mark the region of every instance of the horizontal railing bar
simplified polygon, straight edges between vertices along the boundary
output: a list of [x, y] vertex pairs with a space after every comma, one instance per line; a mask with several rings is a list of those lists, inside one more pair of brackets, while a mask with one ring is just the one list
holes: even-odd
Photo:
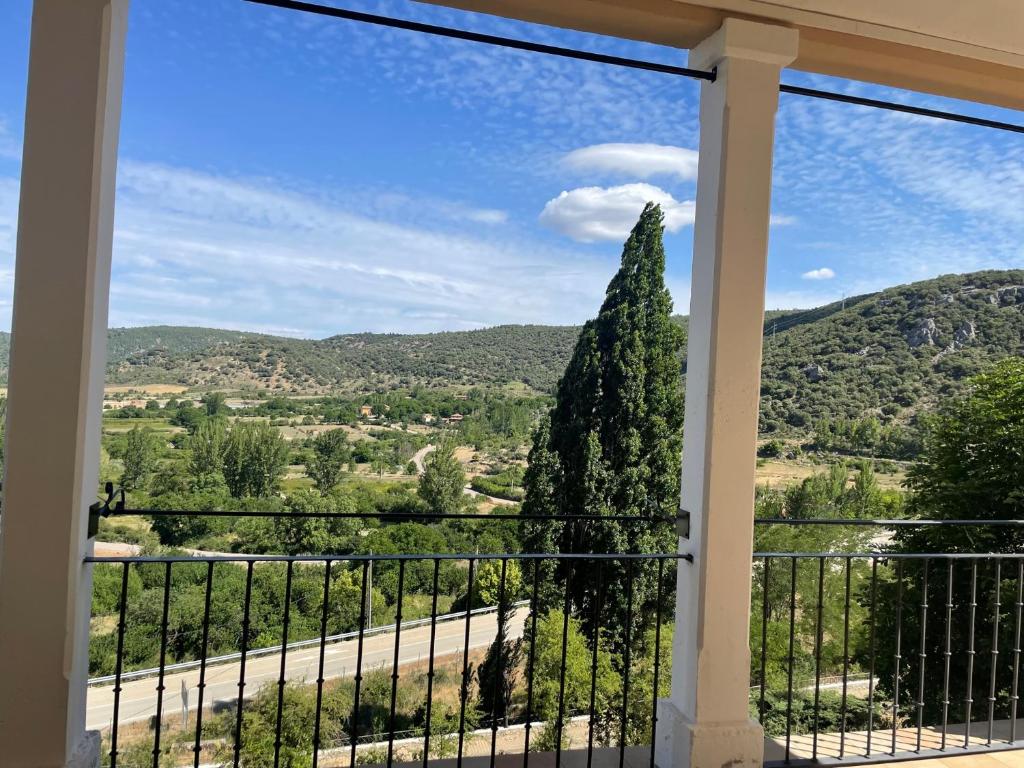
[[[430, 616], [402, 622], [402, 630], [428, 625], [433, 621], [440, 623], [463, 619], [467, 616], [465, 611], [438, 615], [434, 620]], [[160, 668], [156, 667], [122, 673], [119, 677], [122, 681], [145, 678], [160, 673]], [[203, 659], [198, 659], [166, 665], [162, 668], [165, 673], [197, 668], [203, 663]], [[242, 655], [240, 651], [206, 658], [206, 666], [238, 660]], [[282, 650], [282, 644], [249, 650], [246, 655], [250, 658], [276, 654]], [[320, 645], [321, 641], [319, 637], [311, 639], [291, 642], [284, 646], [288, 651]], [[326, 636], [323, 641], [331, 644], [359, 637], [359, 630]], [[396, 628], [396, 623], [363, 629], [363, 636], [386, 634]], [[87, 684], [91, 686], [112, 682], [118, 678], [115, 674], [88, 679]], [[496, 606], [486, 606], [469, 611], [471, 616], [484, 615], [498, 611]], [[528, 600], [522, 600], [511, 604], [516, 609], [530, 604]]]
[[267, 555], [233, 554], [194, 556], [85, 556], [84, 563], [110, 563], [131, 564], [154, 563], [261, 562], [303, 562], [318, 563], [357, 562], [370, 561], [379, 563], [395, 561], [472, 560], [476, 561], [495, 560], [588, 560], [592, 561], [663, 560], [683, 560], [692, 561], [693, 556], [689, 553], [455, 553], [437, 553], [433, 554], [400, 554], [376, 555], [370, 554], [332, 555]]
[[[519, 39], [487, 34], [328, 6], [297, 0], [245, 0], [257, 4], [393, 28], [519, 50], [679, 76], [714, 82], [717, 74], [715, 69], [708, 71], [575, 49], [532, 42]], [[1024, 133], [1023, 125], [952, 112], [782, 83], [778, 86], [781, 93], [846, 103], [1017, 133]]]
[[541, 53], [563, 57], [703, 80], [714, 81], [716, 76], [715, 70], [707, 71], [672, 65], [544, 44], [396, 18], [294, 0], [246, 0], [249, 2], [288, 10], [292, 10], [410, 31], [531, 52]]
[[938, 553], [869, 552], [783, 552], [753, 552], [754, 559], [776, 558], [783, 559], [789, 558], [828, 559], [873, 559], [900, 560], [915, 559], [956, 560], [988, 560], [993, 559], [1010, 560], [1015, 559], [1024, 560], [1024, 552], [1020, 553]]
[[551, 515], [504, 513], [480, 514], [473, 513], [389, 512], [283, 512], [261, 511], [209, 510], [198, 511], [186, 510], [162, 510], [119, 507], [112, 507], [102, 513], [104, 517], [142, 516], [161, 517], [212, 517], [322, 519], [338, 518], [343, 519], [422, 520], [437, 520], [452, 519], [485, 521], [494, 520], [598, 521], [621, 522], [636, 522], [674, 524], [675, 518], [652, 516], [622, 515]]
[[913, 106], [905, 104], [792, 85], [783, 83], [779, 87], [779, 92], [833, 101], [910, 114], [1017, 133], [1024, 133], [1024, 125], [1015, 124], [946, 111]]
[[755, 525], [793, 525], [852, 526], [881, 527], [1024, 527], [1024, 520], [936, 519], [879, 519], [809, 518], [805, 519], [793, 518], [754, 518]]

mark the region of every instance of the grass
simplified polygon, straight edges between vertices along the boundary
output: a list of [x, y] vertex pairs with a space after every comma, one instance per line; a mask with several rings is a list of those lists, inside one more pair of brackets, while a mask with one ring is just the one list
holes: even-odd
[[302, 476], [298, 477], [288, 477], [283, 480], [281, 484], [282, 490], [287, 494], [291, 494], [299, 490], [310, 489], [314, 487], [314, 481], [308, 477]]
[[[798, 484], [809, 477], [827, 470], [827, 466], [818, 463], [814, 463], [805, 458], [789, 460], [785, 459], [762, 459], [758, 460], [755, 477], [757, 484], [783, 488], [790, 485]], [[902, 484], [906, 476], [904, 471], [897, 471], [891, 474], [876, 472], [875, 478], [881, 488], [888, 490], [903, 490]]]

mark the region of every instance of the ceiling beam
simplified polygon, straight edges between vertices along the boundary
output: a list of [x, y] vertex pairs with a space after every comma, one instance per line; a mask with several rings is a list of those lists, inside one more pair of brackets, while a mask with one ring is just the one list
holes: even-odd
[[[974, 29], [974, 43], [896, 26], [899, 20], [886, 24], [882, 15], [885, 6], [874, 6], [875, 21], [864, 21], [808, 10], [815, 4], [808, 0], [770, 1], [758, 0], [557, 0], [420, 0], [429, 3], [548, 25], [688, 49], [709, 35], [729, 16], [795, 27], [801, 32], [799, 56], [790, 68], [1015, 109], [1024, 110], [1024, 53], [1009, 49], [1001, 40], [988, 45], [978, 42], [990, 31]], [[981, 14], [988, 5], [998, 22], [1024, 30], [1024, 3], [1008, 7], [1003, 0], [975, 0], [974, 11]], [[940, 13], [943, 5], [954, 8], [954, 0], [928, 0], [931, 13]]]

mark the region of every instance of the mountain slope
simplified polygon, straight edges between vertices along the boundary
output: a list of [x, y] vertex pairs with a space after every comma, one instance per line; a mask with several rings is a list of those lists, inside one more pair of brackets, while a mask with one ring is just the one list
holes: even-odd
[[[821, 417], [855, 417], [874, 412], [905, 421], [921, 408], [958, 391], [964, 379], [998, 358], [1024, 353], [1024, 269], [952, 275], [902, 286], [805, 311], [770, 312], [766, 317], [763, 377], [762, 428], [768, 430], [805, 427]], [[411, 335], [383, 334], [345, 334], [321, 340], [302, 340], [225, 330], [163, 326], [110, 330], [108, 382], [116, 384], [183, 384], [194, 388], [265, 389], [286, 392], [364, 391], [384, 387], [522, 383], [542, 391], [551, 391], [565, 366], [578, 332], [574, 326], [500, 326], [474, 331]], [[8, 334], [0, 334], [0, 379], [6, 380]], [[686, 317], [675, 318], [686, 329]]]
[[854, 417], [877, 410], [903, 421], [920, 408], [956, 393], [964, 380], [995, 360], [1024, 353], [1024, 270], [951, 275], [890, 289], [858, 299], [839, 311], [766, 338], [763, 361], [762, 428], [769, 430], [786, 424], [799, 428], [819, 418]]

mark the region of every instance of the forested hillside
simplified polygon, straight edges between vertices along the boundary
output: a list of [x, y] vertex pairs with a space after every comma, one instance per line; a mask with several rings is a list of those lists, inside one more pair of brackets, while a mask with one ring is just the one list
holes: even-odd
[[848, 302], [845, 308], [765, 337], [762, 397], [762, 431], [809, 426], [820, 419], [854, 418], [873, 413], [904, 422], [923, 407], [957, 391], [964, 380], [995, 360], [1024, 353], [1024, 270], [953, 275], [893, 288]]
[[[765, 324], [762, 430], [766, 432], [808, 427], [822, 418], [856, 418], [875, 413], [885, 421], [907, 421], [918, 409], [958, 390], [962, 380], [993, 360], [1024, 352], [1024, 270], [953, 275], [889, 289], [810, 310], [768, 313]], [[501, 326], [473, 331], [415, 335], [349, 334], [313, 341], [231, 331], [167, 326], [111, 329], [108, 379], [111, 384], [183, 384], [192, 388], [261, 389], [289, 392], [361, 391], [419, 384], [429, 386], [521, 383], [538, 391], [551, 392], [569, 357], [578, 329], [570, 326]], [[9, 335], [0, 333], [0, 376], [5, 380]], [[674, 318], [685, 329], [686, 318]]]

